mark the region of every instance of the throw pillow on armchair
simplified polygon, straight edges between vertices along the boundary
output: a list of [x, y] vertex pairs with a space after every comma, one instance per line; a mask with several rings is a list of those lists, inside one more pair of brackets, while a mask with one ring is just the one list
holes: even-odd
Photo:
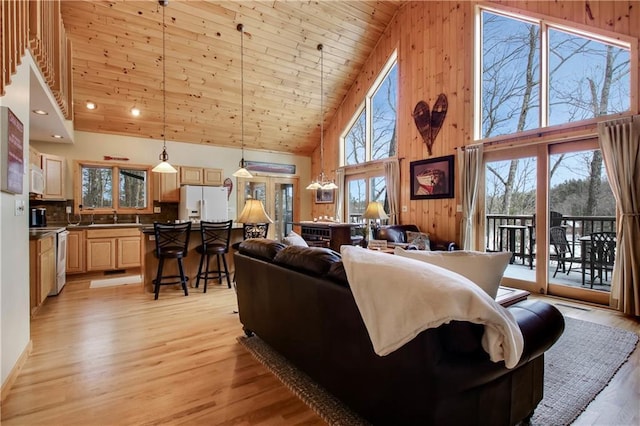
[[395, 250], [395, 255], [415, 259], [447, 269], [457, 273], [467, 278], [479, 286], [490, 296], [495, 299], [504, 272], [511, 258], [511, 252], [488, 253], [473, 251], [424, 251], [406, 250], [396, 247]]
[[431, 250], [429, 234], [421, 232], [406, 231], [407, 241], [410, 247], [413, 246], [418, 250]]

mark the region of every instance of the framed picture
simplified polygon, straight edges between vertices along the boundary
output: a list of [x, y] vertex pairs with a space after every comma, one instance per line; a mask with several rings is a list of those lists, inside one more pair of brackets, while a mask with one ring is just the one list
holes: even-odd
[[24, 162], [23, 154], [24, 152], [24, 125], [8, 107], [0, 107], [0, 190], [12, 194], [21, 194], [23, 190]]
[[429, 199], [454, 198], [454, 155], [447, 156], [412, 162], [410, 163], [411, 187], [411, 199]]
[[316, 192], [315, 204], [328, 203], [333, 203], [334, 201], [334, 190], [330, 189], [329, 190], [317, 189]]

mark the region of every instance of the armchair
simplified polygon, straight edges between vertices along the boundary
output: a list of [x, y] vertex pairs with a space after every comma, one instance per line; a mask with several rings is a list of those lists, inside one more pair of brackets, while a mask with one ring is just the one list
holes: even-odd
[[[412, 232], [420, 232], [418, 226], [411, 224], [407, 224], [405, 225], [391, 225], [381, 226], [373, 230], [374, 239], [382, 240], [386, 240], [389, 246], [399, 246], [406, 249], [410, 244], [407, 237], [407, 231]], [[457, 250], [458, 248], [455, 242], [447, 241], [449, 242], [439, 241], [432, 236], [430, 236], [431, 250], [450, 251]]]

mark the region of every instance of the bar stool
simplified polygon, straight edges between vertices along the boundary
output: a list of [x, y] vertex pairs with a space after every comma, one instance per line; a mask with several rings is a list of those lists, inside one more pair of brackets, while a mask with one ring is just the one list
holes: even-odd
[[[153, 282], [155, 295], [154, 299], [158, 300], [160, 285], [181, 284], [184, 291], [185, 296], [189, 296], [186, 283], [189, 278], [184, 275], [183, 258], [187, 256], [188, 250], [189, 239], [191, 228], [191, 222], [176, 224], [162, 224], [154, 221], [155, 246], [156, 245], [155, 255], [159, 260], [156, 278]], [[176, 259], [178, 265], [179, 275], [163, 275], [164, 259]], [[162, 280], [179, 278], [180, 279], [166, 282]]]
[[[197, 289], [202, 278], [204, 281], [204, 293], [206, 293], [208, 280], [213, 279], [213, 275], [210, 279], [209, 274], [216, 274], [218, 277], [218, 282], [222, 285], [222, 275], [226, 277], [228, 287], [231, 288], [228, 269], [225, 255], [229, 250], [229, 245], [232, 224], [233, 220], [221, 222], [216, 222], [200, 221], [200, 229], [202, 244], [196, 247], [196, 251], [201, 254], [196, 284]], [[217, 269], [211, 270], [209, 265], [211, 256], [215, 256], [217, 263]], [[220, 259], [221, 258], [224, 269], [221, 269]]]

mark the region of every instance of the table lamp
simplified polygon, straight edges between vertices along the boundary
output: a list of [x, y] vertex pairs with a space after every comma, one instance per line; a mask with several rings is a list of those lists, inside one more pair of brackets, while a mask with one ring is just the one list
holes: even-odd
[[247, 199], [243, 209], [236, 221], [245, 224], [244, 231], [244, 238], [266, 238], [269, 223], [273, 223], [272, 219], [267, 214], [261, 201], [256, 199]]
[[[384, 219], [388, 219], [388, 215], [386, 213], [382, 204], [378, 201], [374, 201], [369, 203], [362, 217], [369, 221], [374, 220], [377, 226], [378, 221]], [[370, 231], [370, 227], [368, 225], [365, 234], [365, 240], [371, 239]]]

